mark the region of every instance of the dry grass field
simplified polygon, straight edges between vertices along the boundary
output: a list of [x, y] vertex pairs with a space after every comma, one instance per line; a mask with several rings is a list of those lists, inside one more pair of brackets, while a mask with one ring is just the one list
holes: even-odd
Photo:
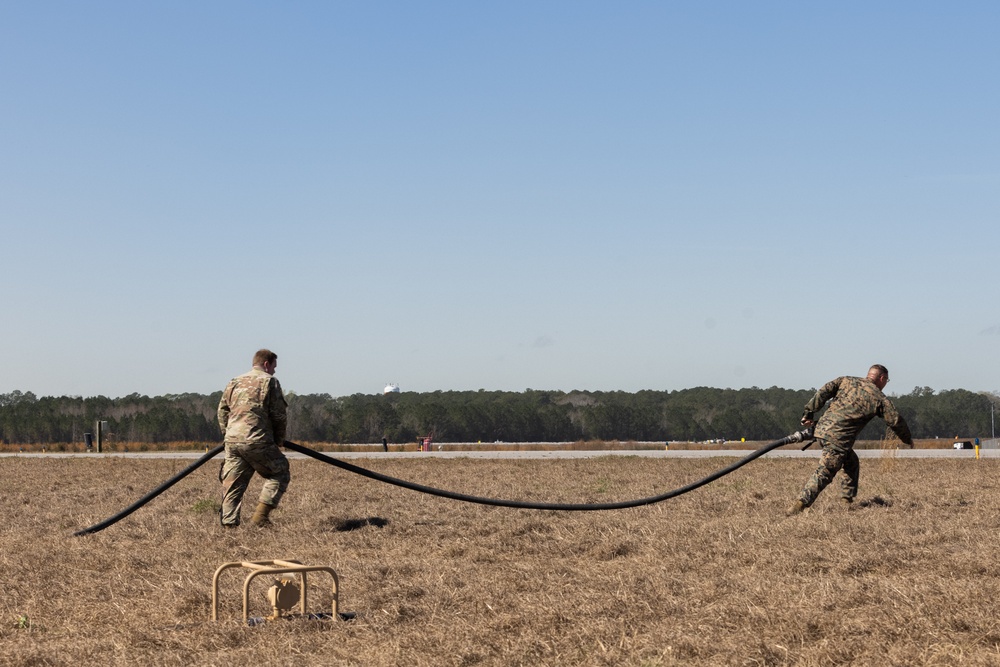
[[[811, 511], [788, 519], [783, 515], [817, 459], [761, 459], [702, 489], [653, 506], [610, 512], [543, 512], [470, 505], [385, 485], [314, 461], [292, 460], [292, 486], [270, 530], [248, 526], [225, 532], [217, 523], [218, 463], [210, 462], [128, 518], [92, 536], [72, 537], [73, 532], [109, 517], [188, 465], [186, 460], [0, 458], [0, 558], [4, 587], [0, 602], [0, 665], [447, 665], [1000, 665], [999, 565], [995, 556], [1000, 515], [999, 461], [897, 459], [890, 455], [862, 461], [861, 503], [847, 511], [836, 502], [836, 487], [828, 488]], [[605, 502], [655, 495], [702, 477], [732, 460], [601, 458], [578, 460], [356, 460], [379, 472], [455, 491], [514, 499], [561, 502]], [[282, 620], [249, 628], [240, 621], [243, 570], [222, 579], [220, 621], [211, 623], [211, 575], [225, 561], [282, 559], [334, 567], [341, 577], [341, 610], [358, 613], [353, 621]], [[310, 611], [330, 609], [329, 577], [309, 575]], [[252, 615], [269, 613], [260, 578], [252, 591]], [[247, 498], [254, 502], [260, 481], [254, 480]]]

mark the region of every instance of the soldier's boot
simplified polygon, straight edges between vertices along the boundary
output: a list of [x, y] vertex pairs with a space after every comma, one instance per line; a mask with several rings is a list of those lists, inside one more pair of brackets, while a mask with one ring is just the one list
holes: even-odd
[[841, 505], [846, 509], [851, 509], [853, 506], [854, 498], [848, 498], [842, 497], [840, 500]]
[[787, 516], [792, 516], [800, 513], [806, 508], [806, 504], [801, 500], [796, 500], [789, 508], [786, 513]]
[[251, 524], [262, 527], [272, 525], [269, 516], [274, 506], [259, 502], [251, 519]]

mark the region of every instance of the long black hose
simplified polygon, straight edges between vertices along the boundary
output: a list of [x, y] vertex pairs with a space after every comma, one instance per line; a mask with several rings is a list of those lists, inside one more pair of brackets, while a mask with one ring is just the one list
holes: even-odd
[[215, 456], [224, 449], [224, 445], [220, 445], [206, 453], [196, 461], [176, 475], [159, 486], [122, 511], [103, 521], [87, 528], [75, 532], [73, 536], [81, 536], [97, 532], [113, 524], [129, 515], [156, 497]]
[[[779, 440], [773, 441], [734, 463], [692, 483], [658, 495], [640, 499], [610, 503], [585, 504], [537, 503], [489, 498], [457, 493], [434, 488], [385, 475], [350, 464], [290, 441], [284, 441], [284, 447], [320, 461], [368, 478], [427, 494], [472, 503], [504, 507], [541, 510], [593, 511], [623, 509], [657, 503], [692, 491], [734, 471], [746, 464], [783, 445], [811, 440], [813, 434], [808, 430], [796, 432]], [[182, 471], [117, 514], [97, 524], [75, 532], [74, 537], [98, 532], [124, 518], [156, 497], [212, 458], [224, 449], [224, 445], [219, 445]]]
[[567, 503], [538, 503], [488, 498], [446, 491], [410, 482], [378, 473], [335, 459], [316, 451], [289, 441], [284, 441], [285, 448], [301, 453], [323, 462], [366, 477], [423, 493], [465, 502], [504, 507], [539, 510], [594, 511], [623, 509], [657, 503], [689, 492], [732, 472], [768, 452], [784, 445], [810, 439], [812, 434], [807, 431], [799, 431], [791, 435], [768, 444], [736, 462], [711, 474], [705, 478], [662, 494], [641, 499], [609, 503], [581, 504]]

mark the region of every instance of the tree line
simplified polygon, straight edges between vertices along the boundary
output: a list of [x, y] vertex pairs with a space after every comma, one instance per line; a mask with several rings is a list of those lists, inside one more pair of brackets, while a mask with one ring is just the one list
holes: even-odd
[[[436, 442], [560, 442], [584, 440], [657, 441], [774, 440], [796, 430], [804, 406], [816, 390], [769, 388], [722, 389], [701, 387], [671, 391], [608, 392], [592, 391], [450, 391], [389, 393], [384, 395], [358, 394], [336, 398], [326, 394], [286, 394], [289, 419], [288, 440], [307, 442], [344, 443], [409, 443], [428, 436]], [[99, 419], [107, 422], [105, 434], [117, 443], [222, 442], [215, 412], [222, 392], [205, 395], [193, 393], [152, 397], [134, 394], [119, 398], [95, 397], [37, 397], [29, 391], [0, 394], [0, 442], [7, 444], [34, 444], [81, 443]], [[928, 387], [918, 387], [908, 394], [891, 398], [917, 438], [990, 437], [993, 431], [992, 408], [1000, 403], [1000, 396], [957, 389], [937, 392]], [[861, 439], [876, 440], [884, 436], [884, 425], [877, 418], [861, 433]]]

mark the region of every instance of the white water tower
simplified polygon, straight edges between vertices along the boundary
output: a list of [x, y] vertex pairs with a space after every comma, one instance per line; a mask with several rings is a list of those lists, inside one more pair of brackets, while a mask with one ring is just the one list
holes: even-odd
[[393, 383], [390, 383], [385, 386], [383, 393], [385, 394], [396, 393], [400, 393], [400, 389], [399, 386]]

